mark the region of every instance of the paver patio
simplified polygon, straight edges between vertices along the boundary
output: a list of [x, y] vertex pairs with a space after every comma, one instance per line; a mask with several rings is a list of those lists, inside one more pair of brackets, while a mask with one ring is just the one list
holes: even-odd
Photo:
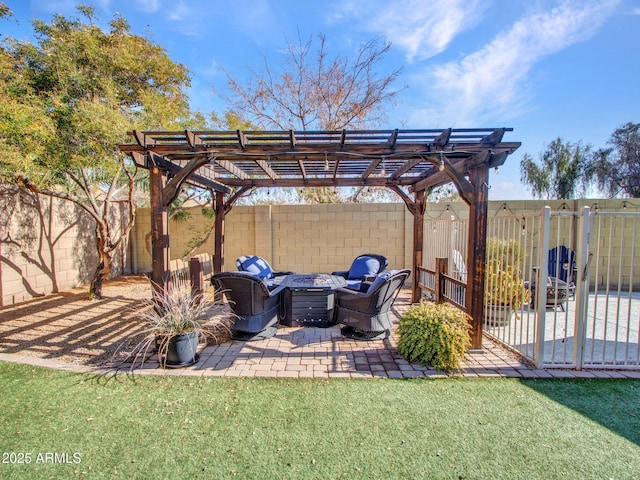
[[[134, 369], [136, 374], [200, 376], [315, 378], [429, 378], [447, 377], [445, 373], [410, 363], [400, 357], [396, 350], [397, 336], [394, 331], [388, 339], [373, 341], [355, 341], [342, 337], [339, 326], [327, 328], [280, 327], [276, 335], [269, 339], [252, 342], [231, 341], [203, 348], [198, 362], [190, 367], [179, 369], [160, 369], [152, 357], [143, 367]], [[97, 372], [112, 371], [117, 365], [102, 362], [116, 344], [138, 325], [127, 310], [136, 306], [135, 293], [143, 297], [147, 287], [146, 280], [134, 276], [110, 283], [116, 294], [97, 302], [87, 301], [82, 291], [44, 298], [37, 301], [0, 310], [0, 360], [82, 372]], [[458, 375], [470, 377], [564, 378], [569, 377], [610, 378], [640, 378], [640, 371], [608, 371], [538, 370], [523, 362], [520, 357], [485, 337], [482, 351], [468, 353]], [[392, 308], [398, 318], [410, 305], [410, 289], [404, 289]], [[128, 365], [119, 365], [123, 371], [128, 371]]]

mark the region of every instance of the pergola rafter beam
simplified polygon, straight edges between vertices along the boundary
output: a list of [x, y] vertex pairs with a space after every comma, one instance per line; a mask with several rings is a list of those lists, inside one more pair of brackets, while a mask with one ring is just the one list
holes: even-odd
[[244, 132], [238, 129], [236, 132], [238, 140], [238, 143], [243, 150], [246, 149], [247, 144], [248, 142]]
[[388, 142], [387, 141], [387, 146], [390, 148], [394, 148], [396, 144], [398, 136], [399, 130], [397, 129], [395, 129], [390, 136]]
[[256, 162], [261, 168], [265, 173], [268, 177], [275, 181], [278, 177], [278, 176], [271, 168], [268, 161], [257, 159]]
[[442, 132], [433, 142], [435, 146], [439, 147], [443, 147], [447, 145], [451, 136], [452, 130], [453, 129], [449, 128], [442, 131]]
[[306, 170], [305, 168], [303, 159], [298, 159], [298, 164], [300, 171], [301, 178], [302, 180], [302, 184], [305, 185], [307, 181], [307, 177]]
[[196, 150], [198, 146], [202, 145], [203, 143], [202, 139], [196, 134], [194, 132], [187, 130], [185, 130], [185, 135], [189, 144], [194, 151]]
[[333, 173], [332, 177], [334, 180], [335, 181], [338, 175], [340, 159], [336, 159], [334, 163], [334, 166]]
[[382, 156], [381, 158], [373, 159], [362, 175], [362, 179], [365, 180], [370, 176], [371, 176], [378, 166], [383, 160]]
[[244, 181], [250, 178], [248, 174], [228, 160], [216, 159], [213, 161], [228, 172], [235, 176], [240, 180]]
[[[307, 176], [306, 179], [300, 178], [280, 178], [275, 181], [268, 178], [252, 178], [245, 180], [241, 180], [237, 178], [224, 178], [225, 185], [232, 187], [249, 186], [254, 188], [277, 187], [347, 187], [367, 187], [384, 186], [391, 184], [386, 177], [376, 176], [372, 176], [367, 179], [337, 176], [335, 179], [330, 175], [320, 177], [313, 177]], [[392, 184], [410, 187], [415, 180], [404, 178]]]
[[484, 137], [479, 142], [484, 145], [495, 145], [501, 142], [505, 132], [505, 128], [501, 128], [495, 130], [490, 134]]
[[390, 178], [393, 180], [395, 180], [401, 177], [410, 170], [424, 161], [426, 158], [421, 156], [416, 158], [410, 159], [408, 160], [392, 174]]

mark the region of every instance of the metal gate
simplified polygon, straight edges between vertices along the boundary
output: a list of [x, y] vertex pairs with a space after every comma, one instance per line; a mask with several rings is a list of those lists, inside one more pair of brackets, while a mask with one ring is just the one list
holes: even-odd
[[[486, 305], [484, 329], [487, 334], [533, 361], [540, 368], [577, 368], [640, 369], [640, 251], [636, 239], [639, 228], [640, 214], [590, 211], [587, 206], [580, 212], [561, 211], [552, 213], [548, 207], [541, 214], [519, 217], [507, 217], [491, 219], [487, 237], [518, 243], [519, 254], [512, 254], [518, 273], [524, 279], [523, 302], [506, 320], [497, 320], [494, 311], [496, 306]], [[492, 288], [492, 277], [487, 275], [487, 288]]]
[[[488, 221], [486, 287], [495, 298], [508, 299], [516, 306], [503, 313], [501, 306], [490, 303], [486, 294], [483, 329], [486, 334], [530, 360], [539, 368], [565, 368], [640, 369], [640, 246], [636, 239], [640, 229], [640, 213], [602, 212], [586, 207], [578, 212], [566, 210], [552, 212], [548, 207], [534, 214], [515, 215], [505, 209], [498, 212]], [[430, 237], [424, 246], [424, 265], [420, 272], [421, 280], [427, 291], [436, 291], [436, 257], [449, 260], [442, 298], [464, 308], [464, 296], [467, 221], [452, 216], [450, 220], [433, 219], [424, 223]], [[497, 270], [491, 263], [498, 256], [503, 267]], [[515, 291], [505, 291], [508, 285], [515, 286]], [[504, 265], [509, 265], [506, 275]]]

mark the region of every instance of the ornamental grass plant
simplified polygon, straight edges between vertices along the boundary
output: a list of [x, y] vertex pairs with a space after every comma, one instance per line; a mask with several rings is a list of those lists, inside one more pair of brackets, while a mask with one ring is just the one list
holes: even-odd
[[152, 299], [144, 301], [142, 305], [136, 308], [135, 315], [140, 321], [145, 323], [146, 327], [139, 336], [124, 343], [115, 353], [114, 358], [122, 348], [128, 352], [123, 363], [131, 363], [131, 369], [142, 366], [147, 359], [155, 352], [160, 363], [164, 365], [171, 340], [180, 335], [196, 333], [200, 342], [204, 341], [211, 344], [215, 344], [228, 337], [230, 331], [229, 326], [230, 320], [228, 312], [224, 306], [214, 301], [215, 293], [193, 293], [188, 285], [179, 282], [175, 285], [152, 289], [153, 294]]
[[422, 365], [428, 365], [447, 372], [451, 372], [459, 367], [465, 353], [470, 346], [469, 330], [470, 328], [468, 315], [456, 308], [448, 304], [437, 304], [423, 302], [408, 310], [401, 318], [399, 324], [399, 331], [400, 337], [397, 348], [399, 354], [408, 361]]

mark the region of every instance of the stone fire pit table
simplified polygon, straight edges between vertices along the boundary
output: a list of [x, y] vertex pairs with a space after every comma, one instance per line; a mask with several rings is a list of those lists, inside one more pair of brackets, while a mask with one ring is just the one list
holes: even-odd
[[324, 274], [298, 274], [288, 276], [281, 282], [285, 285], [284, 300], [285, 315], [281, 323], [286, 326], [310, 326], [326, 328], [333, 325], [334, 289], [347, 286], [345, 278], [339, 276]]

